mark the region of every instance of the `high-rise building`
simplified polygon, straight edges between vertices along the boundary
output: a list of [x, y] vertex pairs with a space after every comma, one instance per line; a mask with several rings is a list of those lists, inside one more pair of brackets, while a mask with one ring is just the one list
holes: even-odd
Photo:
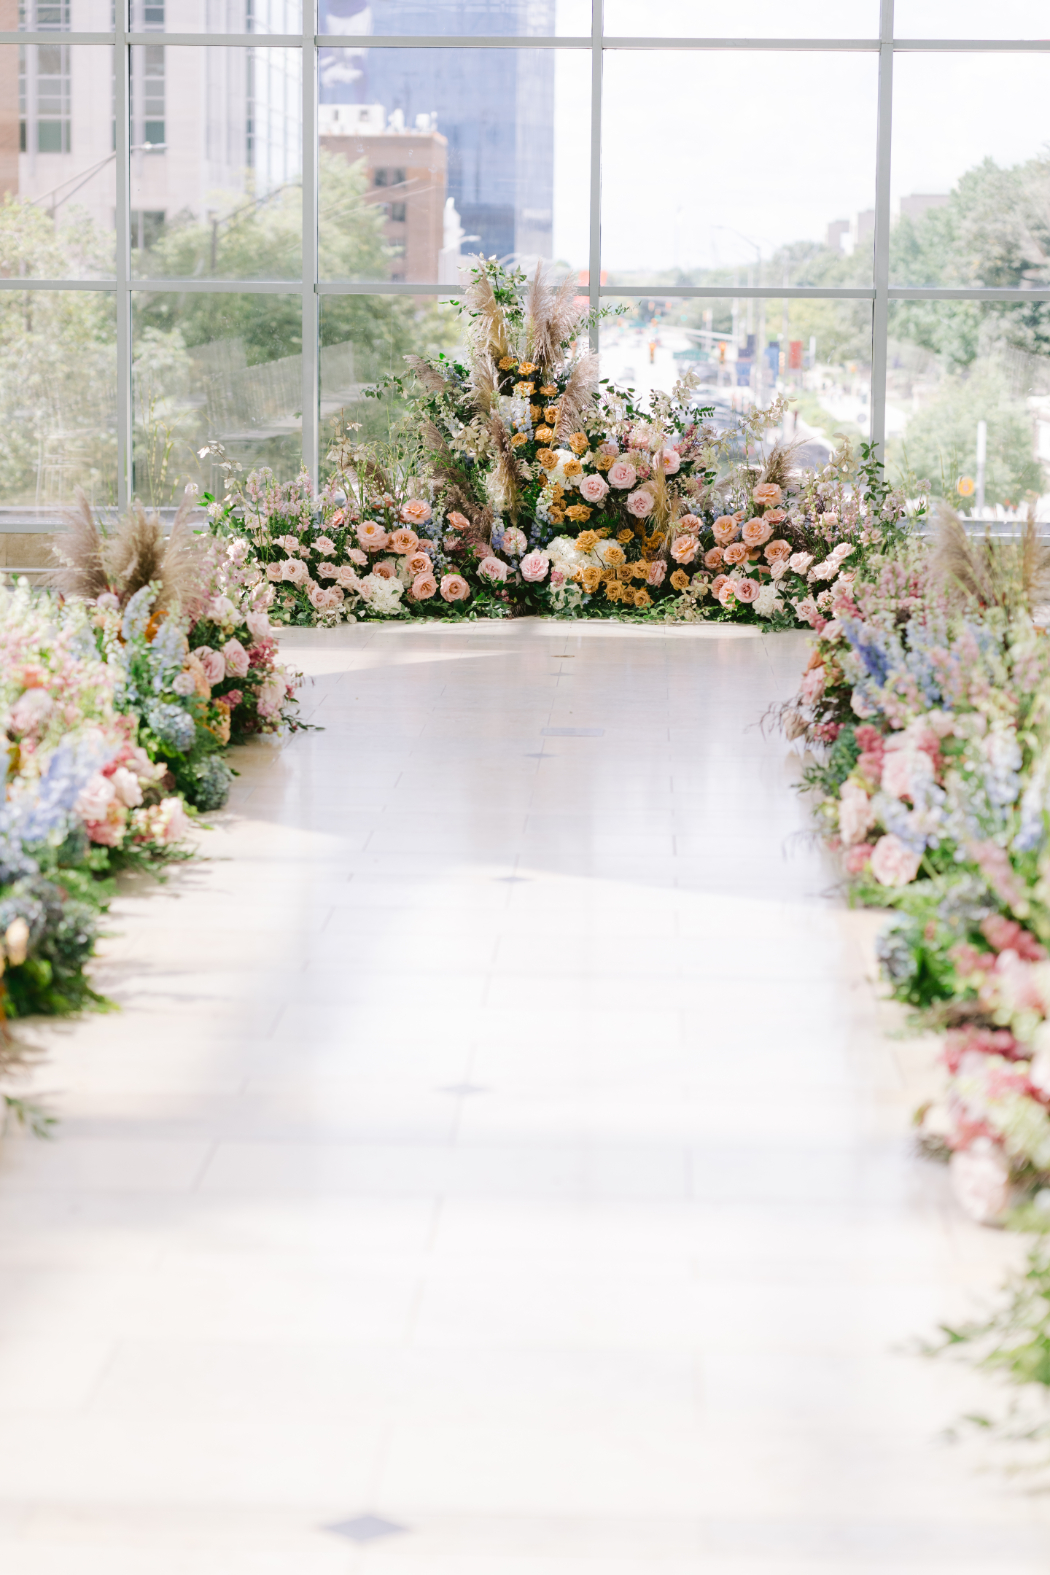
[[[332, 39], [332, 48], [322, 51], [320, 67], [321, 104], [379, 105], [389, 116], [399, 114], [407, 128], [415, 127], [422, 115], [430, 118], [447, 141], [447, 197], [453, 201], [464, 229], [464, 246], [492, 256], [526, 258], [552, 256], [554, 141], [554, 58], [551, 50], [369, 48], [367, 36], [427, 34], [435, 30], [433, 6], [417, 0], [321, 0], [321, 27]], [[441, 7], [441, 30], [462, 37], [481, 34], [550, 35], [554, 0], [499, 0], [484, 11], [469, 0]]]

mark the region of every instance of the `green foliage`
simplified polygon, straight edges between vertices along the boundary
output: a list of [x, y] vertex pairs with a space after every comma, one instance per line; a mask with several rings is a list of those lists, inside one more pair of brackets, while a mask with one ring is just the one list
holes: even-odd
[[933, 490], [940, 495], [952, 495], [959, 476], [976, 474], [977, 421], [985, 419], [989, 425], [985, 493], [986, 503], [1018, 505], [1027, 496], [1038, 496], [1043, 489], [1042, 468], [1033, 455], [1032, 424], [1025, 400], [1011, 396], [1009, 382], [1002, 368], [988, 361], [967, 374], [956, 372], [945, 377], [938, 390], [909, 421], [905, 437], [890, 445], [891, 460], [906, 465], [930, 478]]

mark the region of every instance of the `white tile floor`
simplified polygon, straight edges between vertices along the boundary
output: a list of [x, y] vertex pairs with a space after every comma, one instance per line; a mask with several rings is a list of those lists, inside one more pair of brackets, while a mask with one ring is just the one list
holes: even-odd
[[[793, 691], [804, 640], [521, 623], [440, 630], [374, 627], [287, 639], [314, 677], [304, 707], [325, 731], [242, 751], [232, 810], [204, 840], [210, 860], [176, 874], [162, 894], [121, 898], [99, 978], [125, 1010], [48, 1032], [52, 1059], [40, 1078], [64, 1116], [57, 1142], [0, 1144], [0, 1568], [4, 1575], [523, 1575], [1029, 1575], [1050, 1570], [1050, 1508], [936, 1441], [941, 1428], [986, 1391], [957, 1370], [920, 1362], [898, 1348], [991, 1287], [1017, 1243], [961, 1223], [945, 1199], [942, 1173], [913, 1159], [907, 1139], [908, 1078], [927, 1054], [883, 1037], [865, 971], [871, 916], [844, 914], [821, 895], [829, 879], [792, 790], [785, 746], [754, 726], [767, 703]], [[405, 1529], [361, 1544], [324, 1528], [369, 1514]]]

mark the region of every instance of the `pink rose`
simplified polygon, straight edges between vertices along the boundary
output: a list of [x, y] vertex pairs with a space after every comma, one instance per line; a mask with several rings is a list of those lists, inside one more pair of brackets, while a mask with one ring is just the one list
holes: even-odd
[[712, 582], [710, 589], [712, 596], [721, 601], [722, 599], [722, 591], [729, 582], [729, 577], [723, 574], [718, 574]]
[[285, 559], [280, 566], [283, 579], [296, 585], [303, 585], [309, 577], [307, 566], [300, 559]]
[[285, 682], [277, 674], [271, 674], [265, 678], [259, 689], [257, 697], [257, 708], [261, 716], [272, 718], [279, 715], [286, 693]]
[[625, 460], [619, 458], [611, 465], [607, 474], [609, 484], [619, 489], [628, 489], [634, 486], [637, 479], [637, 473], [634, 467]]
[[601, 455], [613, 458], [619, 453], [619, 443], [614, 439], [609, 438], [603, 441], [598, 450]]
[[738, 602], [745, 604], [749, 604], [755, 601], [760, 589], [758, 582], [748, 578], [742, 578], [735, 582], [735, 592]]
[[142, 804], [143, 796], [138, 776], [122, 765], [112, 772], [110, 779], [119, 802], [127, 808], [134, 808]]
[[704, 565], [707, 569], [712, 570], [718, 569], [721, 565], [723, 561], [723, 549], [717, 546], [708, 550], [704, 556]]
[[360, 582], [354, 568], [348, 565], [338, 567], [336, 578], [337, 584], [345, 590], [353, 590], [357, 588]]
[[[309, 599], [315, 610], [319, 612], [332, 611], [339, 607], [342, 603], [344, 596], [342, 589], [335, 587], [324, 589], [316, 586], [309, 594]], [[244, 676], [240, 673], [235, 676]]]
[[596, 473], [586, 475], [581, 482], [579, 488], [581, 497], [589, 504], [599, 504], [605, 498], [609, 491], [609, 486], [602, 476]]
[[[678, 564], [687, 564], [693, 562], [699, 550], [699, 543], [698, 538], [690, 534], [678, 536], [671, 548], [671, 555]], [[721, 559], [721, 553], [719, 549], [714, 550], [719, 553], [714, 565], [707, 566], [716, 566]]]
[[550, 583], [552, 587], [560, 587], [566, 582], [566, 574], [564, 569], [557, 567], [552, 567], [550, 575]]
[[791, 555], [788, 561], [789, 568], [793, 573], [802, 574], [806, 572], [813, 561], [813, 555], [805, 552], [798, 552]]
[[25, 691], [15, 703], [9, 715], [8, 726], [11, 732], [25, 735], [38, 732], [50, 716], [54, 706], [53, 700], [47, 690], [37, 687]]
[[547, 554], [539, 550], [534, 550], [521, 559], [520, 568], [523, 579], [529, 582], [540, 582], [546, 577], [550, 560]]
[[353, 563], [359, 566], [365, 566], [368, 561], [367, 554], [359, 548], [351, 548], [347, 553], [348, 559]]
[[161, 801], [157, 808], [159, 812], [157, 829], [159, 833], [156, 840], [169, 844], [179, 841], [189, 833], [190, 825], [182, 800], [177, 797], [170, 797]]
[[767, 482], [759, 484], [753, 491], [752, 496], [755, 505], [761, 507], [775, 507], [781, 503], [783, 496], [781, 488], [776, 483]]
[[95, 773], [88, 781], [77, 797], [74, 807], [76, 812], [86, 823], [104, 822], [109, 806], [116, 798], [116, 790], [111, 780], [100, 773]]
[[742, 542], [733, 542], [723, 550], [723, 561], [731, 566], [736, 566], [748, 560], [748, 547]]
[[419, 547], [419, 539], [415, 531], [407, 528], [399, 528], [390, 535], [389, 544], [389, 550], [401, 555], [407, 555], [414, 552]]
[[319, 536], [313, 543], [313, 551], [327, 556], [335, 553], [336, 549], [335, 545], [327, 536]]
[[383, 526], [373, 521], [364, 521], [358, 526], [357, 533], [361, 545], [369, 551], [379, 551], [385, 549], [389, 543], [389, 536]]
[[395, 567], [392, 561], [384, 560], [374, 565], [372, 573], [382, 579], [392, 579], [395, 575]]
[[742, 541], [750, 548], [756, 548], [768, 541], [772, 534], [772, 526], [764, 519], [755, 518], [748, 521], [742, 527]]
[[405, 561], [405, 572], [413, 577], [430, 572], [432, 567], [430, 556], [424, 551], [418, 550], [406, 556]]
[[698, 517], [690, 513], [681, 516], [677, 522], [679, 530], [693, 534], [698, 534], [702, 528], [702, 522]]
[[779, 560], [787, 562], [791, 555], [790, 544], [783, 540], [776, 540], [771, 542], [766, 546], [764, 556], [769, 563], [773, 563]]
[[860, 876], [869, 862], [873, 851], [872, 845], [864, 842], [848, 848], [844, 859], [844, 863], [847, 874], [854, 877]]
[[266, 566], [266, 576], [268, 580], [276, 582], [281, 581], [283, 577], [282, 566], [280, 563], [271, 563]]
[[715, 519], [712, 530], [717, 545], [724, 547], [734, 540], [738, 533], [739, 523], [733, 516], [723, 515]]
[[799, 696], [802, 702], [807, 705], [813, 705], [822, 697], [825, 691], [825, 670], [823, 665], [817, 665], [807, 671], [804, 676], [800, 685]]
[[664, 447], [656, 457], [655, 466], [663, 470], [665, 475], [673, 475], [677, 473], [681, 464], [681, 455], [672, 447]]
[[868, 796], [858, 784], [846, 781], [841, 788], [839, 806], [839, 829], [842, 840], [848, 847], [862, 842], [875, 819]]
[[518, 527], [509, 527], [503, 532], [502, 550], [515, 557], [519, 557], [526, 552], [528, 544], [526, 534]]
[[768, 509], [764, 512], [763, 519], [770, 525], [775, 525], [783, 523], [787, 516], [785, 510], [781, 508], [776, 508], [772, 509]]
[[657, 559], [650, 562], [647, 579], [648, 584], [655, 586], [661, 585], [667, 573], [667, 563], [662, 559]]
[[265, 610], [253, 610], [246, 615], [246, 622], [249, 632], [254, 640], [260, 640], [265, 638], [272, 632], [268, 614]]
[[628, 512], [637, 518], [644, 518], [652, 512], [654, 501], [652, 495], [644, 489], [640, 489], [629, 494], [626, 502]]
[[409, 499], [402, 507], [400, 511], [400, 518], [407, 524], [413, 526], [419, 526], [428, 522], [432, 515], [431, 505], [420, 499]]
[[969, 1217], [982, 1224], [996, 1224], [1009, 1206], [1011, 1194], [1010, 1166], [1000, 1146], [987, 1136], [979, 1136], [965, 1149], [953, 1153], [949, 1162], [949, 1179], [956, 1199]]
[[333, 564], [326, 562], [320, 565], [317, 572], [322, 579], [336, 579], [338, 572], [337, 567]]
[[903, 886], [914, 880], [921, 861], [920, 855], [910, 849], [892, 832], [879, 838], [875, 845], [872, 856], [872, 872], [880, 884], [891, 887]]
[[438, 587], [436, 579], [431, 571], [417, 574], [410, 587], [410, 594], [413, 599], [420, 601], [430, 599], [437, 593]]
[[222, 653], [225, 658], [226, 675], [239, 678], [247, 675], [249, 668], [249, 662], [248, 653], [238, 639], [231, 639], [225, 643], [222, 649]]
[[478, 567], [478, 574], [493, 583], [502, 583], [507, 578], [508, 566], [503, 561], [493, 556], [488, 556], [481, 561]]
[[195, 649], [193, 653], [198, 659], [203, 667], [205, 676], [209, 684], [213, 686], [223, 681], [226, 675], [226, 660], [224, 655], [207, 646], [203, 646]]
[[467, 599], [471, 593], [468, 581], [461, 575], [453, 573], [443, 577], [440, 584], [440, 593], [443, 599], [450, 603]]

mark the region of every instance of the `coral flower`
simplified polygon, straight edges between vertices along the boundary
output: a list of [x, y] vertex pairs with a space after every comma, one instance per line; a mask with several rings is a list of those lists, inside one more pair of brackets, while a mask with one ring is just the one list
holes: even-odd
[[440, 593], [443, 599], [450, 603], [466, 599], [470, 596], [470, 586], [466, 579], [461, 575], [453, 573], [443, 577], [440, 586]]
[[720, 547], [715, 547], [708, 550], [704, 556], [704, 565], [707, 569], [712, 570], [720, 568], [723, 561], [723, 549]]
[[738, 522], [733, 516], [723, 515], [715, 519], [712, 530], [717, 545], [724, 547], [734, 540], [738, 533]]
[[419, 544], [419, 539], [415, 531], [405, 528], [398, 528], [389, 537], [389, 550], [401, 555], [406, 555], [415, 551]]
[[408, 499], [400, 510], [400, 517], [408, 526], [419, 526], [428, 522], [432, 514], [431, 506], [422, 499]]
[[742, 528], [742, 541], [750, 548], [755, 548], [760, 546], [768, 540], [772, 534], [772, 526], [764, 519], [757, 518], [747, 521]]
[[373, 521], [364, 521], [358, 526], [357, 531], [358, 538], [362, 546], [369, 551], [377, 551], [385, 549], [389, 543], [389, 535], [382, 525]]
[[755, 487], [752, 494], [753, 502], [760, 507], [776, 507], [782, 502], [783, 494], [781, 489], [777, 484], [770, 482], [764, 482]]
[[432, 572], [422, 572], [415, 577], [410, 588], [410, 596], [416, 600], [424, 600], [432, 598], [437, 592], [438, 588], [436, 580]]
[[[677, 563], [684, 564], [693, 562], [699, 550], [699, 543], [696, 537], [690, 534], [678, 536], [671, 548], [671, 555]], [[714, 549], [721, 559], [721, 553], [719, 549]]]

